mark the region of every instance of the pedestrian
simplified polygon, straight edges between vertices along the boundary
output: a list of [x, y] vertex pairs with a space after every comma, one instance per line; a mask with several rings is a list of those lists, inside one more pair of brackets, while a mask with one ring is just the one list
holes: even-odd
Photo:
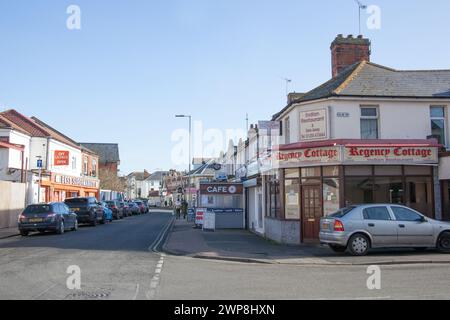
[[183, 200], [182, 205], [182, 209], [183, 219], [186, 220], [188, 211], [188, 202], [185, 200]]
[[179, 220], [181, 216], [181, 201], [178, 199], [175, 204], [176, 215], [176, 219]]

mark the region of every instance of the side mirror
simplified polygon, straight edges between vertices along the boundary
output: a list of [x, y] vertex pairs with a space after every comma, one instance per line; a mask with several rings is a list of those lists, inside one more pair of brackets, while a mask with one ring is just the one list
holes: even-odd
[[428, 221], [425, 217], [421, 216], [421, 219], [418, 221], [422, 223], [428, 222]]

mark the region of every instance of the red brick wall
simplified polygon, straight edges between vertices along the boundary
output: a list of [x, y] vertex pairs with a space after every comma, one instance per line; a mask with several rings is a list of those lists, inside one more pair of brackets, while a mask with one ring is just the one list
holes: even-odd
[[368, 39], [348, 37], [349, 38], [343, 38], [342, 36], [338, 36], [333, 43], [331, 47], [332, 59], [332, 74], [334, 78], [345, 68], [358, 62], [365, 61], [370, 61], [370, 42]]

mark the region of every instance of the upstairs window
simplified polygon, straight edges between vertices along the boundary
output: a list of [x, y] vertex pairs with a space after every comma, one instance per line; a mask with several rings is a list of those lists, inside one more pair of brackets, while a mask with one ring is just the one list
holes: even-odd
[[88, 174], [88, 158], [86, 157], [84, 157], [84, 163], [83, 167], [84, 175], [87, 176]]
[[361, 107], [361, 139], [379, 139], [380, 135], [379, 134], [379, 116], [378, 107], [367, 106]]
[[445, 107], [443, 106], [432, 106], [430, 110], [431, 120], [431, 125], [432, 135], [438, 138], [439, 143], [443, 145], [446, 145], [446, 122]]
[[286, 123], [284, 123], [285, 129], [285, 144], [290, 144], [290, 118], [288, 118], [290, 117], [286, 118], [284, 122]]

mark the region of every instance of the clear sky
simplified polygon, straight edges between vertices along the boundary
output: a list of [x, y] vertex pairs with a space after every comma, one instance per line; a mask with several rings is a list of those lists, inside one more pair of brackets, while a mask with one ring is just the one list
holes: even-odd
[[[191, 114], [194, 120], [202, 121], [204, 129], [244, 129], [246, 112], [252, 123], [267, 119], [286, 105], [284, 77], [293, 79], [290, 91], [305, 92], [331, 78], [329, 45], [337, 34], [358, 34], [357, 7], [353, 0], [303, 1], [299, 0], [40, 0], [0, 0], [0, 109], [13, 108], [29, 116], [35, 115], [79, 142], [114, 142], [120, 144], [122, 174], [137, 170], [169, 169], [175, 166], [171, 154], [175, 143], [170, 140], [174, 130], [187, 127], [187, 120], [173, 118], [175, 114]], [[381, 30], [368, 30], [365, 23], [368, 15], [363, 12], [363, 33], [372, 40], [372, 61], [398, 69], [450, 69], [450, 1], [367, 0], [366, 4], [378, 5], [381, 9]], [[81, 8], [81, 30], [70, 30], [66, 28], [67, 7], [73, 3]]]

